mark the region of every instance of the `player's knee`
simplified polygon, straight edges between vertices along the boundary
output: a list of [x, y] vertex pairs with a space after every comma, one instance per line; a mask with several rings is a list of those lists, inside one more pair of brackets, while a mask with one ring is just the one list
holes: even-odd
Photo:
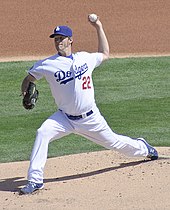
[[42, 136], [40, 137], [45, 138], [47, 136], [47, 132], [48, 133], [46, 128], [42, 126], [41, 127], [37, 129], [37, 136]]

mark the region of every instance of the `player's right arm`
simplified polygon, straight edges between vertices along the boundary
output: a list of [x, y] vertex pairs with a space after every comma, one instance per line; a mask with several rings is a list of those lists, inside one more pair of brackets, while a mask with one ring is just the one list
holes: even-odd
[[36, 80], [34, 76], [33, 78], [33, 76], [29, 74], [23, 79], [21, 87], [21, 92], [23, 96], [25, 95], [30, 82], [35, 82]]
[[107, 38], [102, 25], [101, 21], [98, 19], [96, 22], [92, 23], [91, 24], [96, 28], [98, 40], [98, 52], [102, 53], [103, 55], [103, 60], [109, 59], [109, 46]]

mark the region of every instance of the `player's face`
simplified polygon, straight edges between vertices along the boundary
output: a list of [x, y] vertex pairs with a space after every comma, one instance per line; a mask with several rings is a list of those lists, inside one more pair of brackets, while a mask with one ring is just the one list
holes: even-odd
[[66, 37], [61, 35], [56, 35], [58, 36], [55, 36], [54, 40], [56, 49], [58, 52], [65, 51], [70, 45], [71, 47], [71, 41], [69, 37]]

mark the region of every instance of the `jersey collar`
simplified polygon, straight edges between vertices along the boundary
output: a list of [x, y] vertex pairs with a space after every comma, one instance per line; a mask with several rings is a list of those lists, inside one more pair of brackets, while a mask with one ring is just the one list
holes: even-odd
[[[73, 55], [72, 54], [70, 55], [65, 57], [68, 58], [69, 58], [73, 60]], [[59, 56], [62, 56], [60, 55], [62, 54], [58, 53]]]

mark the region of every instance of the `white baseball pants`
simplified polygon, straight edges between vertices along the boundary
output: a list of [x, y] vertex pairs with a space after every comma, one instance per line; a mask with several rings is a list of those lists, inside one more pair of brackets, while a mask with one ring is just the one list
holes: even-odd
[[141, 141], [136, 140], [126, 136], [115, 134], [111, 129], [97, 108], [96, 109], [93, 114], [87, 117], [88, 118], [84, 118], [77, 120], [69, 120], [67, 116], [63, 112], [59, 111], [56, 112], [45, 121], [37, 131], [36, 139], [34, 145], [31, 156], [30, 162], [30, 166], [28, 172], [28, 180], [37, 183], [43, 183], [43, 174], [44, 168], [47, 158], [48, 150], [48, 146], [51, 141], [59, 139], [63, 137], [72, 133], [78, 134], [85, 137], [90, 140], [108, 149], [115, 150], [124, 154], [128, 156], [136, 157], [145, 156], [145, 157], [149, 154], [146, 145]]

